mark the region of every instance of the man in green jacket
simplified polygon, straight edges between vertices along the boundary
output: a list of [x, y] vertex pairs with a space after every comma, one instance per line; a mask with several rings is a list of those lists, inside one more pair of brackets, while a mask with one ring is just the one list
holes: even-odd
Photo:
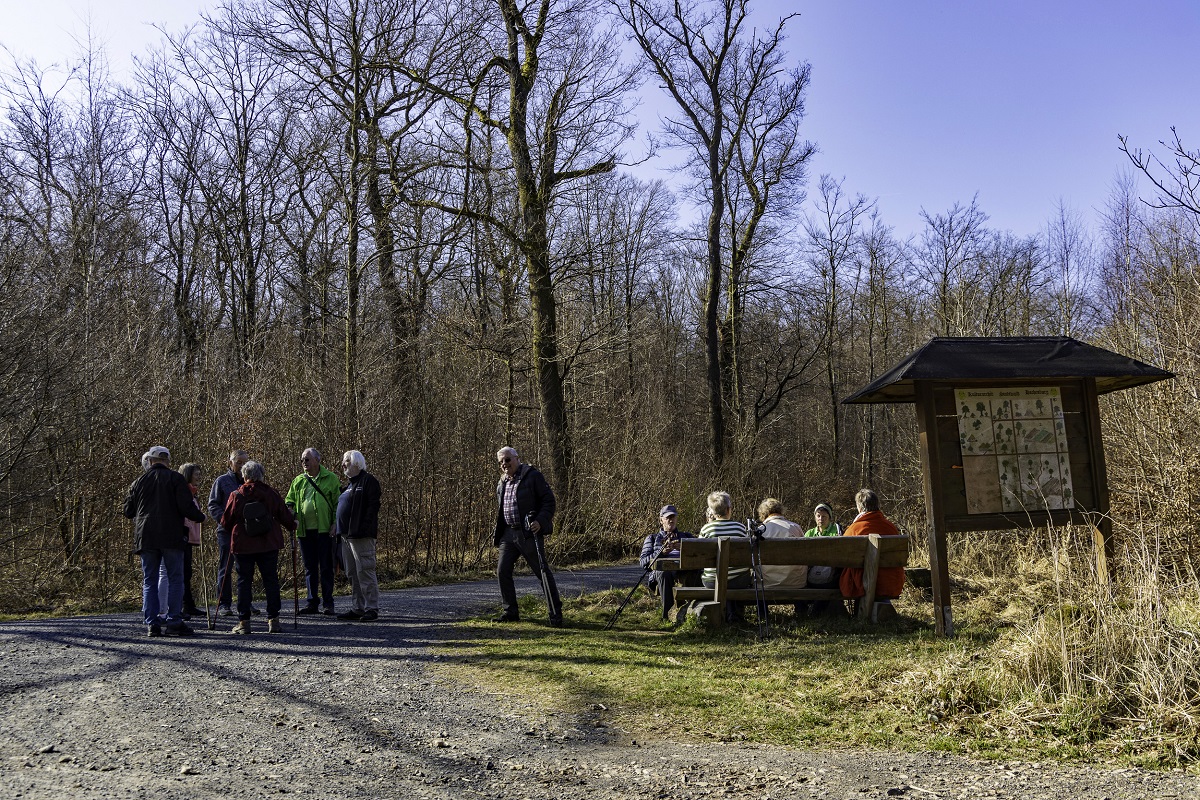
[[295, 516], [298, 524], [297, 533], [304, 564], [307, 603], [298, 613], [315, 614], [319, 610], [326, 615], [334, 615], [334, 563], [332, 534], [338, 497], [341, 491], [340, 482], [336, 474], [322, 465], [320, 453], [314, 448], [307, 448], [301, 456], [303, 471], [293, 480], [285, 497], [285, 502]]

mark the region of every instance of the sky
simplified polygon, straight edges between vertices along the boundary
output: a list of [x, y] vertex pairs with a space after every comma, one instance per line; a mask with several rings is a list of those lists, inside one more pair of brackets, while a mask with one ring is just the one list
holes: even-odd
[[[1060, 202], [1093, 225], [1119, 176], [1130, 168], [1118, 145], [1117, 134], [1127, 135], [1132, 146], [1166, 153], [1158, 144], [1175, 126], [1186, 144], [1200, 150], [1200, 0], [990, 0], [758, 0], [754, 17], [765, 25], [784, 13], [800, 14], [788, 22], [788, 52], [813, 67], [803, 131], [820, 148], [812, 163], [810, 187], [822, 173], [843, 180], [844, 191], [877, 200], [883, 220], [903, 236], [921, 230], [921, 209], [935, 215], [975, 197], [994, 228], [1025, 236], [1042, 230]], [[5, 0], [0, 11], [0, 43], [20, 58], [34, 58], [44, 66], [68, 57], [90, 24], [119, 79], [128, 74], [131, 54], [140, 54], [160, 37], [151, 22], [175, 31], [197, 20], [201, 10], [217, 6], [216, 0]], [[651, 101], [640, 112], [651, 123], [659, 111]], [[1144, 178], [1138, 188], [1150, 192]]]

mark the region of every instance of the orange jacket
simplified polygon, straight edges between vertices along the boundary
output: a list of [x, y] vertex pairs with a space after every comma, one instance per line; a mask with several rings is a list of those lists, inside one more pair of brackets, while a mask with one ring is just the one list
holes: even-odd
[[[898, 529], [879, 511], [861, 513], [844, 532], [843, 536], [855, 536], [873, 534], [893, 536], [899, 534]], [[876, 592], [877, 599], [886, 598], [898, 598], [903, 590], [905, 575], [903, 567], [881, 568], [878, 573]], [[839, 587], [844, 598], [853, 599], [862, 597], [865, 592], [863, 584], [863, 569], [847, 568], [842, 571]]]

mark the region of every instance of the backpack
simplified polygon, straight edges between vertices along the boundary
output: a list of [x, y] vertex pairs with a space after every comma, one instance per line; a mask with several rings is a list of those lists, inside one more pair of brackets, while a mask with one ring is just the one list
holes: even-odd
[[272, 529], [272, 516], [265, 503], [257, 500], [251, 500], [245, 504], [243, 511], [243, 530], [248, 536], [257, 537], [265, 536]]

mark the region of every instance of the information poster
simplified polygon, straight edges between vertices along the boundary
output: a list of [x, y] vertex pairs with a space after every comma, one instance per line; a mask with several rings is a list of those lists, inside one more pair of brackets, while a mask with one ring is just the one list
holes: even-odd
[[955, 389], [968, 514], [1000, 513], [1073, 508], [1074, 504], [1068, 447], [1059, 387]]

